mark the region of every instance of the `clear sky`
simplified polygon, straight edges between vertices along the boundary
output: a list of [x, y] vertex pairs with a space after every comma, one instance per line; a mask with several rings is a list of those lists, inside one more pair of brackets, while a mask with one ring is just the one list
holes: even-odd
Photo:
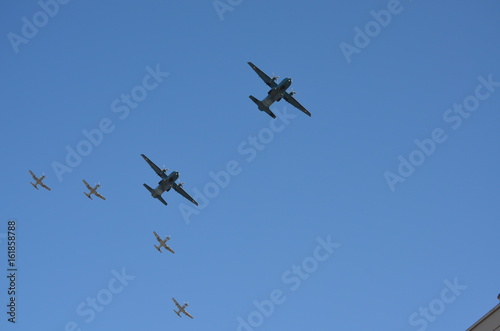
[[[500, 210], [499, 148], [500, 100], [500, 4], [496, 1], [342, 1], [262, 1], [236, 0], [60, 2], [42, 1], [2, 2], [0, 11], [2, 92], [1, 133], [1, 252], [7, 252], [7, 221], [16, 221], [16, 325], [7, 322], [8, 278], [0, 280], [1, 329], [18, 330], [465, 330], [498, 302], [496, 296], [500, 290], [497, 246]], [[273, 121], [247, 97], [265, 98], [269, 89], [246, 63], [250, 60], [268, 74], [292, 78], [297, 100], [313, 113], [310, 118], [281, 100], [270, 108], [281, 116]], [[159, 179], [139, 155], [143, 153], [159, 165], [178, 171], [185, 189], [201, 202], [198, 209], [173, 191], [164, 194], [168, 207], [153, 199], [142, 184], [155, 186]], [[100, 182], [105, 201], [85, 198], [82, 178], [91, 184]], [[156, 252], [153, 230], [163, 237], [169, 235], [174, 254]], [[188, 301], [193, 320], [173, 314], [172, 296], [181, 303]], [[45, 182], [53, 191], [33, 189], [28, 171], [47, 176]], [[0, 262], [7, 276], [7, 253]]]

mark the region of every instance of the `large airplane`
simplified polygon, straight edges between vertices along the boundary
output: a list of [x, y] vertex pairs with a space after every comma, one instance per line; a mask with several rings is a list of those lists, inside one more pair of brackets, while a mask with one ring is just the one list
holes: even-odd
[[188, 313], [185, 309], [188, 305], [188, 303], [184, 303], [184, 304], [182, 307], [173, 297], [172, 299], [177, 307], [178, 311], [174, 310], [174, 311], [180, 318], [181, 316], [180, 314], [181, 312], [192, 319], [194, 318], [193, 316]]
[[83, 182], [90, 191], [89, 193], [84, 192], [84, 193], [88, 198], [92, 200], [92, 199], [91, 195], [93, 194], [98, 197], [104, 200], [106, 200], [106, 198], [102, 196], [102, 195], [97, 192], [97, 189], [102, 185], [98, 184], [97, 183], [95, 187], [91, 187], [85, 180], [82, 180]]
[[196, 205], [199, 204], [187, 193], [186, 193], [182, 187], [182, 183], [177, 184], [175, 181], [179, 178], [179, 172], [174, 171], [169, 175], [165, 174], [168, 169], [161, 169], [157, 166], [143, 154], [141, 155], [151, 167], [162, 179], [158, 183], [158, 188], [153, 189], [146, 184], [143, 184], [146, 189], [150, 192], [153, 197], [161, 201], [165, 206], [167, 203], [161, 196], [163, 192], [168, 191], [172, 188], [177, 192]]
[[172, 253], [176, 253], [167, 245], [166, 244], [167, 241], [171, 239], [170, 238], [168, 235], [163, 241], [155, 231], [153, 232], [155, 236], [159, 243], [159, 245], [158, 246], [154, 245], [155, 248], [161, 253], [162, 253], [161, 248], [163, 247], [168, 250]]
[[284, 78], [278, 85], [277, 81], [278, 75], [271, 78], [263, 72], [256, 66], [253, 63], [249, 62], [248, 63], [252, 68], [259, 76], [271, 89], [268, 93], [267, 97], [261, 101], [251, 95], [249, 97], [253, 102], [257, 104], [259, 110], [264, 111], [273, 118], [276, 118], [275, 114], [268, 108], [275, 102], [279, 102], [283, 98], [289, 103], [303, 112], [309, 116], [312, 114], [298, 102], [293, 96], [297, 92], [286, 92], [292, 83], [292, 78]]
[[31, 175], [35, 181], [36, 183], [29, 182], [32, 184], [38, 191], [38, 189], [37, 185], [41, 185], [44, 188], [50, 191], [51, 189], [42, 182], [43, 180], [46, 176], [45, 175], [41, 175], [43, 176], [39, 178], [38, 179], [30, 169], [29, 171]]

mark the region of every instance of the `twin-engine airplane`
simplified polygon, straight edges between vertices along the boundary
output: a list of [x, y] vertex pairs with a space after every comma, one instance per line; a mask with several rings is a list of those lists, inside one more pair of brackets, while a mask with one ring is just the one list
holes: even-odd
[[35, 181], [36, 183], [29, 182], [38, 190], [37, 184], [44, 188], [50, 191], [51, 189], [42, 182], [43, 180], [46, 176], [45, 175], [41, 175], [43, 176], [39, 178], [38, 179], [30, 169], [29, 171], [31, 175]]
[[300, 104], [293, 96], [294, 92], [293, 91], [289, 93], [285, 91], [292, 85], [292, 78], [287, 78], [283, 79], [278, 85], [277, 81], [278, 75], [271, 78], [263, 72], [256, 66], [253, 63], [249, 62], [248, 63], [252, 68], [259, 76], [271, 89], [268, 93], [267, 97], [261, 101], [251, 95], [249, 97], [252, 101], [258, 105], [258, 109], [265, 112], [273, 118], [276, 118], [275, 114], [268, 108], [275, 102], [279, 102], [283, 98], [289, 103], [303, 112], [309, 116], [312, 114]]
[[188, 305], [188, 303], [184, 303], [184, 304], [182, 307], [173, 297], [172, 299], [177, 307], [178, 311], [174, 310], [174, 311], [180, 318], [181, 316], [180, 314], [181, 312], [192, 319], [194, 318], [193, 316], [188, 313], [185, 309]]
[[155, 231], [153, 232], [155, 236], [159, 243], [159, 245], [158, 246], [154, 245], [155, 248], [161, 253], [162, 253], [161, 248], [163, 247], [168, 250], [172, 253], [176, 253], [167, 245], [166, 244], [167, 241], [171, 239], [170, 238], [168, 235], [163, 241]]
[[96, 186], [95, 187], [91, 187], [85, 180], [82, 180], [83, 182], [90, 191], [89, 193], [84, 192], [84, 193], [88, 198], [92, 200], [92, 199], [91, 195], [93, 194], [98, 197], [104, 200], [106, 200], [106, 198], [102, 196], [102, 195], [97, 192], [97, 189], [102, 185], [96, 184]]
[[167, 203], [161, 196], [163, 192], [168, 191], [172, 188], [178, 193], [196, 205], [199, 204], [187, 193], [186, 193], [182, 187], [182, 183], [177, 184], [175, 181], [179, 178], [179, 172], [174, 171], [169, 175], [165, 174], [168, 169], [161, 169], [157, 166], [143, 154], [141, 155], [156, 173], [162, 178], [158, 184], [157, 188], [153, 189], [146, 184], [143, 184], [146, 189], [150, 192], [153, 197], [161, 201], [165, 206]]

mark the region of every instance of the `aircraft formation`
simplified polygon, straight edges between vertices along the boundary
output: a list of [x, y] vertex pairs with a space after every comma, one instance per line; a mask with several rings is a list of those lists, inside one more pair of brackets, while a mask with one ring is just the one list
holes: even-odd
[[[312, 114], [292, 96], [297, 93], [295, 91], [287, 92], [292, 83], [292, 78], [284, 78], [280, 83], [276, 83], [279, 76], [270, 77], [251, 62], [247, 62], [250, 66], [266, 84], [271, 88], [268, 92], [268, 94], [264, 99], [260, 100], [251, 95], [249, 97], [258, 107], [259, 110], [264, 112], [273, 118], [277, 117], [269, 108], [274, 102], [278, 102], [283, 99], [309, 116]], [[161, 179], [158, 183], [158, 186], [154, 189], [144, 183], [143, 185], [150, 193], [153, 198], [157, 199], [166, 206], [168, 204], [161, 195], [166, 192], [173, 188], [178, 193], [197, 206], [198, 202], [189, 195], [183, 188], [183, 183], [176, 183], [180, 175], [178, 171], [173, 171], [169, 174], [167, 174], [168, 169], [161, 169], [146, 156], [141, 154], [142, 157]], [[158, 243], [158, 247], [155, 243], [154, 247], [162, 254], [162, 248], [174, 254], [174, 250], [166, 244], [170, 239], [170, 235], [163, 239], [154, 231], [152, 231]], [[93, 187], [84, 180], [82, 181], [90, 193], [84, 192], [87, 197], [92, 200], [92, 195], [96, 196], [103, 200], [107, 199], [96, 190], [102, 186], [98, 183]], [[185, 310], [189, 303], [181, 305], [172, 297], [175, 307], [174, 312], [181, 318], [181, 313], [192, 319], [195, 318]], [[47, 177], [43, 174], [39, 179], [30, 169], [29, 172], [35, 181], [35, 183], [29, 182], [38, 190], [38, 185], [50, 191], [52, 190], [42, 182]]]
[[[95, 188], [91, 186], [84, 180], [82, 180], [85, 185], [90, 191], [89, 193], [84, 192], [84, 193], [88, 198], [92, 200], [91, 194], [92, 195], [93, 194], [98, 197], [104, 200], [107, 200], [102, 195], [97, 192], [97, 190], [100, 186], [100, 184], [96, 184]], [[47, 177], [43, 174], [42, 177], [38, 178], [30, 169], [29, 172], [33, 178], [36, 182], [37, 183], [31, 183], [38, 191], [38, 185], [50, 191], [52, 190], [42, 182]]]

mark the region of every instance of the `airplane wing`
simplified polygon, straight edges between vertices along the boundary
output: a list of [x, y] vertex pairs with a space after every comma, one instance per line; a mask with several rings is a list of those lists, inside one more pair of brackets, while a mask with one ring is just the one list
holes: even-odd
[[273, 88], [277, 86], [277, 83], [273, 80], [266, 74], [263, 72], [256, 66], [251, 62], [247, 62], [252, 68], [259, 76], [269, 87]]
[[174, 188], [176, 192], [177, 192], [193, 203], [198, 206], [198, 203], [186, 192], [184, 190], [182, 187], [183, 186], [176, 183], [174, 183], [172, 187]]
[[172, 253], [175, 254], [175, 253], [168, 245], [164, 244], [162, 246], [164, 247]]
[[182, 312], [187, 316], [191, 318], [192, 319], [193, 319], [195, 318], [186, 311], [184, 309]]
[[163, 171], [150, 160], [143, 154], [141, 154], [141, 155], [151, 167], [161, 178], [166, 178], [167, 176], [164, 171]]
[[161, 197], [163, 196], [159, 196], [156, 198], [164, 204], [164, 205], [168, 205], [166, 201]]
[[86, 187], [90, 190], [92, 190], [92, 187], [84, 180], [81, 181], [86, 185]]
[[181, 309], [181, 307], [179, 303], [173, 298], [172, 297], [173, 302], [174, 302], [178, 309]]
[[49, 188], [49, 187], [42, 183], [40, 183], [41, 186], [50, 191], [52, 190]]
[[155, 236], [158, 241], [161, 241], [161, 239], [158, 234], [154, 231], [153, 232]]
[[97, 192], [93, 193], [98, 197], [104, 200], [106, 200], [106, 198], [101, 195], [101, 194]]
[[30, 173], [34, 180], [37, 180], [37, 178], [31, 170], [29, 170]]
[[311, 113], [296, 100], [290, 93], [286, 92], [285, 91], [284, 98], [285, 100], [292, 105], [300, 110], [306, 114], [306, 115], [311, 116]]

